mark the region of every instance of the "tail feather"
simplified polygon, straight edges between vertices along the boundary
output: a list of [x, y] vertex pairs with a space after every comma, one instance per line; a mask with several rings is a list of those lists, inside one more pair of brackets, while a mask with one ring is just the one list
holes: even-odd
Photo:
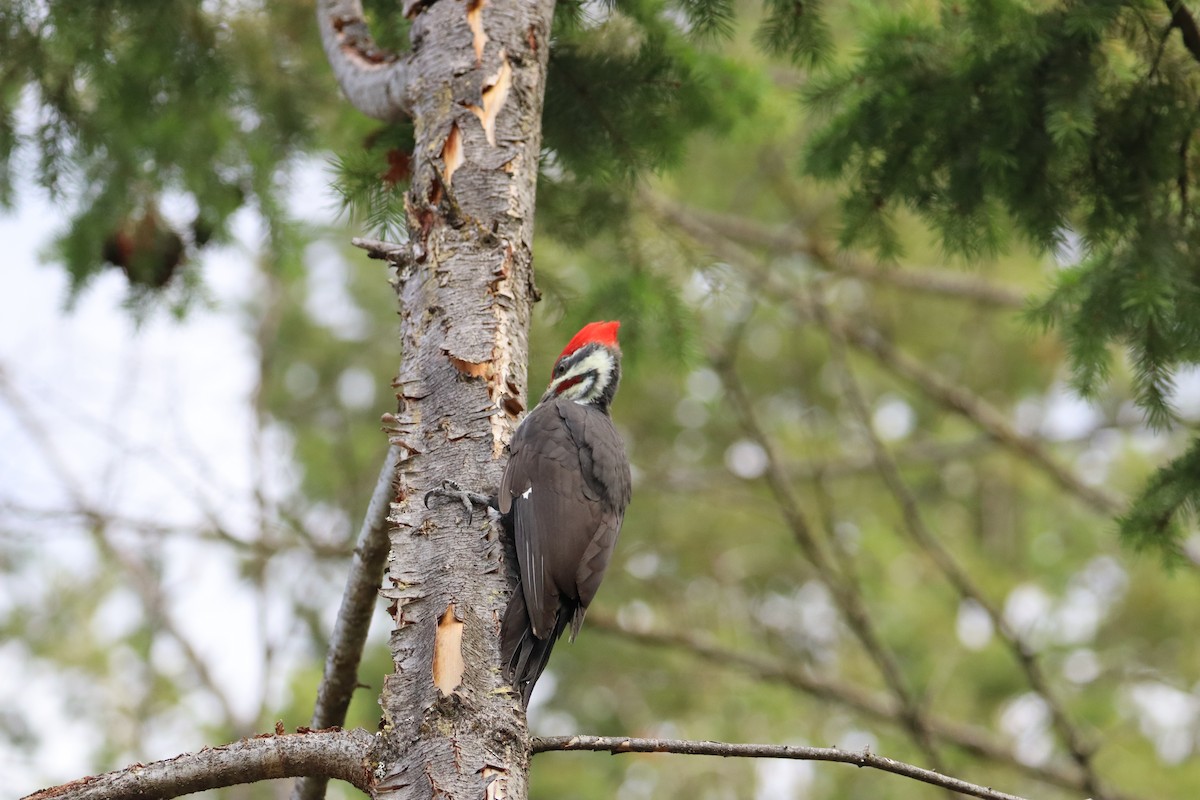
[[514, 592], [506, 609], [501, 629], [501, 660], [506, 678], [521, 695], [523, 706], [527, 708], [535, 684], [547, 665], [554, 645], [569, 625], [576, 614], [575, 604], [564, 604], [558, 609], [553, 628], [545, 638], [539, 639], [533, 633], [522, 590], [519, 586]]

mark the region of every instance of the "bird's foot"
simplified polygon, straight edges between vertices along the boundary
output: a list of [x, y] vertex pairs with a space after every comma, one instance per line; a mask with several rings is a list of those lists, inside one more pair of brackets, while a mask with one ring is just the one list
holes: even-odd
[[462, 503], [466, 512], [465, 524], [469, 524], [473, 517], [473, 510], [475, 505], [486, 507], [492, 506], [494, 500], [487, 495], [463, 489], [460, 485], [451, 480], [445, 480], [441, 487], [427, 492], [424, 498], [425, 507], [429, 508], [429, 501], [431, 497], [439, 497], [445, 499], [455, 500]]

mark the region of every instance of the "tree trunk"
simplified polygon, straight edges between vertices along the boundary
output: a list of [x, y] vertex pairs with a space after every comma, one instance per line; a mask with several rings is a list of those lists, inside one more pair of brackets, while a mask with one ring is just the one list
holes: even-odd
[[497, 525], [477, 509], [468, 523], [462, 505], [440, 502], [426, 510], [423, 495], [446, 479], [492, 494], [502, 472], [504, 449], [526, 405], [527, 334], [534, 295], [531, 255], [535, 190], [541, 140], [541, 118], [553, 1], [438, 0], [429, 5], [411, 4], [407, 11], [414, 19], [407, 100], [417, 131], [408, 204], [410, 260], [399, 269], [402, 362], [395, 384], [399, 410], [388, 422], [393, 443], [403, 448], [392, 515], [391, 552], [383, 591], [396, 625], [389, 642], [396, 671], [385, 680], [382, 695], [384, 734], [376, 773], [376, 796], [394, 798], [525, 798], [529, 748], [524, 716], [514, 695], [501, 691], [497, 632], [511, 582]]

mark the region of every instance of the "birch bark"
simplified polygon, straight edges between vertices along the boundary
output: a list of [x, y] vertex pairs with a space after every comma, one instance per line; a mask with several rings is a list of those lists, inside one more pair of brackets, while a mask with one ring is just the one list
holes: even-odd
[[[386, 419], [392, 443], [402, 449], [392, 514], [391, 549], [383, 591], [396, 625], [389, 641], [396, 671], [386, 678], [380, 700], [384, 724], [376, 754], [373, 794], [385, 798], [525, 798], [529, 747], [524, 717], [515, 698], [501, 689], [497, 630], [511, 581], [497, 527], [479, 511], [464, 525], [465, 509], [453, 504], [422, 505], [423, 495], [447, 478], [488, 492], [498, 485], [505, 447], [526, 405], [527, 330], [534, 294], [531, 257], [534, 206], [552, 0], [437, 0], [409, 3], [413, 48], [402, 66], [379, 67], [379, 77], [342, 85], [353, 102], [357, 86], [372, 84], [368, 114], [387, 116], [378, 106], [380, 84], [414, 120], [416, 138], [411, 189], [406, 199], [410, 239], [399, 267], [401, 365], [395, 382], [398, 410]], [[358, 60], [360, 39], [328, 45], [332, 59]], [[346, 29], [345, 18], [322, 26], [336, 34]], [[391, 81], [401, 72], [406, 78], [402, 99]], [[337, 3], [350, 17], [357, 4]]]

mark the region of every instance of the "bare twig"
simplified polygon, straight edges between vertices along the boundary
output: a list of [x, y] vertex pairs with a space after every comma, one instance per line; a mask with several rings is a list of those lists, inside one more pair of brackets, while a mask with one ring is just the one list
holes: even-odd
[[347, 731], [332, 729], [280, 735], [265, 735], [148, 764], [134, 764], [122, 770], [85, 778], [30, 794], [23, 800], [137, 800], [150, 797], [162, 800], [200, 791], [265, 780], [305, 776], [318, 776], [343, 780], [365, 791], [373, 780], [368, 757], [376, 738], [362, 729]]
[[410, 261], [412, 257], [410, 248], [406, 245], [366, 238], [354, 237], [351, 241], [352, 245], [366, 251], [369, 257], [373, 259], [386, 260], [395, 264], [400, 264]]
[[669, 200], [659, 195], [646, 192], [647, 206], [662, 219], [669, 222], [700, 243], [718, 250], [722, 246], [719, 240], [734, 241], [746, 246], [763, 247], [777, 254], [798, 254], [807, 257], [816, 266], [829, 272], [910, 291], [960, 299], [986, 306], [1007, 309], [1020, 309], [1026, 305], [1026, 294], [1020, 290], [944, 269], [924, 268], [919, 270], [883, 267], [866, 263], [847, 254], [833, 255], [820, 243], [793, 228], [772, 227], [748, 218], [696, 209]]
[[828, 588], [834, 601], [846, 622], [878, 669], [888, 687], [899, 702], [901, 717], [916, 743], [926, 755], [935, 768], [940, 768], [940, 759], [917, 699], [910, 687], [894, 654], [881, 639], [858, 588], [840, 572], [815, 537], [795, 495], [773, 443], [765, 434], [733, 364], [734, 351], [728, 348], [712, 360], [724, 384], [735, 413], [743, 429], [766, 455], [766, 480], [783, 518], [801, 549]]
[[[739, 676], [773, 683], [803, 692], [817, 699], [846, 707], [875, 720], [896, 725], [903, 725], [899, 706], [891, 695], [865, 690], [853, 684], [827, 676], [817, 675], [804, 668], [750, 652], [723, 647], [707, 636], [681, 631], [637, 630], [620, 625], [616, 620], [598, 613], [589, 613], [588, 622], [590, 629], [609, 633], [639, 644], [685, 652], [717, 666], [735, 671]], [[926, 719], [932, 734], [940, 741], [958, 748], [965, 752], [1015, 770], [1045, 783], [1080, 792], [1086, 792], [1086, 777], [1076, 768], [1059, 764], [1036, 765], [1021, 762], [1014, 757], [1011, 747], [983, 728], [928, 713]], [[1136, 800], [1130, 795], [1110, 792], [1105, 796], [1112, 800]]]
[[[1124, 504], [1108, 491], [1086, 484], [1072, 471], [1060, 463], [1034, 438], [1020, 434], [1005, 415], [982, 398], [900, 350], [869, 326], [859, 323], [851, 324], [829, 316], [826, 322], [827, 328], [857, 350], [870, 356], [885, 369], [915, 386], [933, 400], [967, 418], [1000, 444], [1015, 452], [1043, 472], [1072, 495], [1082, 500], [1094, 510], [1106, 515], [1118, 514]], [[806, 316], [816, 318], [818, 312], [813, 302], [789, 290], [793, 305]]]
[[983, 609], [1024, 672], [1029, 683], [1046, 703], [1055, 727], [1084, 777], [1083, 789], [1097, 798], [1107, 797], [1091, 762], [1092, 748], [1084, 743], [1082, 735], [1072, 722], [1053, 690], [1036, 656], [999, 611], [928, 527], [915, 496], [904, 481], [894, 458], [875, 432], [865, 398], [849, 364], [845, 342], [831, 322], [828, 310], [818, 297], [812, 303], [818, 321], [829, 333], [831, 359], [841, 374], [844, 396], [870, 446], [878, 472], [900, 508], [906, 531], [919, 548], [929, 557], [963, 599], [969, 599]]
[[844, 763], [871, 768], [907, 777], [965, 795], [992, 800], [1023, 800], [1018, 796], [974, 784], [933, 771], [872, 753], [868, 750], [853, 752], [839, 749], [801, 746], [734, 743], [707, 741], [606, 737], [578, 735], [534, 738], [531, 743], [533, 753], [574, 750], [602, 751], [618, 754], [635, 752], [753, 758], [776, 758]]
[[[329, 643], [324, 672], [313, 714], [312, 727], [319, 728], [343, 725], [354, 690], [358, 687], [357, 673], [388, 555], [387, 519], [394, 495], [395, 472], [401, 457], [400, 447], [389, 447], [362, 524], [334, 629]], [[292, 794], [293, 800], [319, 800], [324, 797], [326, 780], [321, 778], [308, 778], [297, 781]]]

